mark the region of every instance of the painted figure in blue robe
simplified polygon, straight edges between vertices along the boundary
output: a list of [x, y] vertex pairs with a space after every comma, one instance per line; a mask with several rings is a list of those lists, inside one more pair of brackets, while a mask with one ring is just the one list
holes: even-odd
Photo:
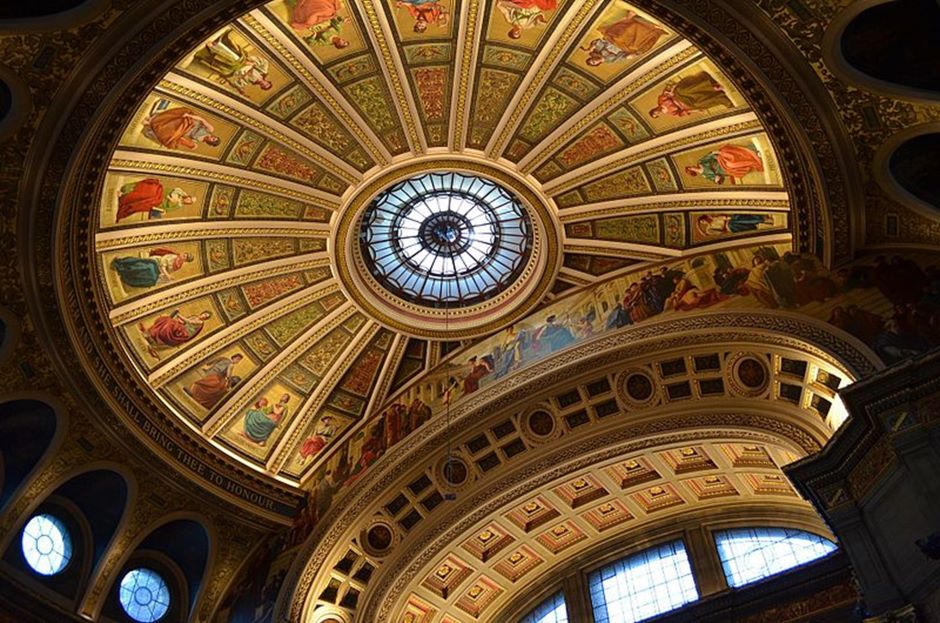
[[539, 345], [545, 345], [550, 353], [561, 349], [573, 343], [576, 340], [569, 328], [561, 324], [556, 324], [556, 315], [551, 315], [546, 318], [546, 323], [538, 332], [536, 336]]
[[774, 226], [774, 221], [772, 215], [750, 214], [708, 214], [699, 216], [696, 224], [702, 235], [708, 237], [720, 237], [725, 235], [751, 232]]
[[127, 256], [114, 258], [111, 263], [111, 268], [116, 271], [122, 283], [126, 286], [140, 288], [147, 288], [172, 280], [171, 274], [181, 269], [185, 264], [193, 261], [193, 255], [189, 253], [179, 253], [167, 248], [157, 248], [149, 251], [148, 257], [141, 257]]

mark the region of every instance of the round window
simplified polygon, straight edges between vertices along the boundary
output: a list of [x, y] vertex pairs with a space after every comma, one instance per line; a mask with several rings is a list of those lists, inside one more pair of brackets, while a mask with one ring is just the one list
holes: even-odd
[[170, 605], [170, 595], [168, 586], [162, 577], [155, 571], [143, 567], [129, 571], [121, 580], [119, 592], [120, 603], [125, 611], [133, 620], [143, 623], [149, 623], [157, 621], [165, 615]]
[[71, 538], [67, 529], [59, 519], [49, 514], [40, 514], [32, 517], [23, 528], [21, 541], [23, 554], [30, 567], [37, 573], [49, 576], [57, 574], [64, 570], [71, 560], [72, 552]]
[[388, 290], [408, 301], [431, 307], [458, 307], [483, 301], [499, 293], [517, 278], [531, 252], [532, 228], [528, 214], [514, 194], [488, 179], [464, 173], [449, 172], [426, 174], [405, 180], [387, 189], [373, 201], [362, 217], [359, 240], [362, 254], [372, 275]]

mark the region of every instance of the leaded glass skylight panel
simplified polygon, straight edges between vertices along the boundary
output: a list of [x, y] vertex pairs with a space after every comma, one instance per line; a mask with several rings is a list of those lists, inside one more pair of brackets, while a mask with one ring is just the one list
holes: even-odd
[[550, 597], [539, 605], [518, 623], [567, 623], [569, 622], [564, 596], [562, 592], [558, 592]]
[[21, 544], [23, 555], [28, 565], [36, 572], [42, 575], [52, 576], [63, 571], [70, 561], [72, 556], [72, 545], [70, 535], [64, 524], [57, 518], [48, 514], [39, 514], [32, 517], [23, 528], [21, 539]]
[[145, 568], [136, 568], [127, 573], [121, 581], [119, 591], [119, 600], [124, 610], [132, 619], [141, 623], [150, 623], [160, 620], [167, 612], [170, 605], [170, 594], [168, 586], [162, 577], [155, 571]]
[[631, 623], [643, 620], [674, 609], [699, 598], [688, 557], [682, 541], [676, 541], [659, 546], [620, 560], [590, 574], [589, 587], [595, 623]]
[[372, 275], [392, 293], [411, 302], [436, 307], [468, 305], [485, 300], [497, 294], [518, 278], [531, 252], [532, 224], [528, 214], [516, 196], [489, 179], [462, 173], [449, 172], [424, 174], [396, 184], [377, 196], [363, 215], [360, 228], [360, 249]]
[[828, 555], [837, 549], [836, 545], [827, 539], [804, 531], [785, 528], [750, 528], [728, 530], [714, 533], [719, 555], [728, 583], [731, 587], [738, 587], [770, 576]]

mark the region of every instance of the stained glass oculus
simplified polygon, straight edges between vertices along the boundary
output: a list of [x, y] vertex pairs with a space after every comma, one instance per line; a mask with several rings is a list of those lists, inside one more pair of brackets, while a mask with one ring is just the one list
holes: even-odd
[[527, 212], [516, 196], [491, 180], [470, 174], [448, 172], [425, 174], [402, 181], [382, 192], [369, 206], [362, 217], [359, 237], [360, 249], [371, 274], [390, 292], [410, 302], [432, 307], [465, 306], [483, 301], [499, 293], [518, 278], [531, 254], [532, 240], [532, 224]]
[[40, 514], [32, 517], [23, 528], [21, 542], [23, 555], [30, 567], [39, 574], [50, 576], [58, 573], [65, 569], [71, 559], [72, 553], [72, 542], [68, 531], [60, 520], [50, 514]]

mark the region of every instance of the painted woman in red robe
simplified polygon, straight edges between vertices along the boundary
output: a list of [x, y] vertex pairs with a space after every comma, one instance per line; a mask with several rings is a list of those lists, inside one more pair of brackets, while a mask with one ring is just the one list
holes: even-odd
[[335, 435], [336, 427], [332, 424], [333, 418], [328, 415], [324, 415], [321, 419], [314, 434], [307, 438], [300, 447], [298, 462], [302, 464], [308, 459], [316, 455], [326, 446], [330, 439]]
[[212, 124], [204, 117], [185, 107], [175, 107], [166, 109], [153, 114], [144, 121], [144, 135], [170, 149], [178, 149], [182, 147], [194, 150], [200, 142], [212, 146], [218, 146], [222, 140], [212, 132], [216, 131]]
[[397, 0], [396, 6], [405, 8], [415, 21], [414, 28], [414, 32], [419, 33], [424, 33], [430, 24], [437, 24], [444, 27], [448, 22], [449, 16], [445, 8], [441, 5], [439, 0]]
[[745, 176], [753, 172], [764, 172], [764, 166], [760, 155], [755, 148], [735, 145], [724, 145], [715, 152], [711, 152], [702, 157], [697, 165], [685, 167], [686, 173], [693, 177], [701, 175], [706, 179], [717, 184], [723, 184], [726, 179], [733, 184], [740, 183]]
[[155, 358], [159, 358], [156, 348], [169, 348], [181, 346], [196, 337], [202, 330], [205, 324], [212, 316], [212, 311], [204, 311], [195, 316], [185, 316], [177, 309], [170, 314], [158, 316], [153, 322], [150, 327], [146, 327], [142, 321], [138, 326], [139, 330], [146, 340], [148, 345], [148, 353]]
[[341, 0], [298, 0], [291, 10], [290, 21], [291, 27], [298, 31], [304, 31], [309, 30], [309, 35], [303, 39], [311, 45], [331, 45], [338, 49], [344, 48], [349, 45], [348, 41], [341, 36], [345, 18], [339, 14], [341, 7]]

